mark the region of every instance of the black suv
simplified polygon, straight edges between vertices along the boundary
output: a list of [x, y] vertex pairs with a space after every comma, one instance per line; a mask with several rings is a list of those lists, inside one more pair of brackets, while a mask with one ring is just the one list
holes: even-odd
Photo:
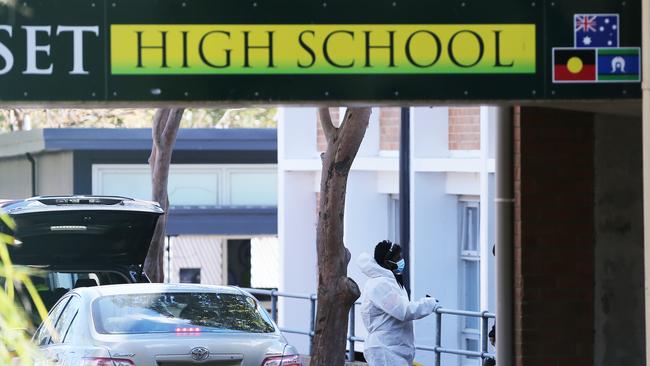
[[163, 211], [157, 203], [112, 196], [40, 196], [23, 200], [3, 202], [0, 208], [14, 220], [17, 226], [14, 233], [4, 225], [0, 225], [0, 231], [14, 235], [17, 245], [9, 247], [12, 260], [16, 264], [36, 267], [45, 272], [46, 276], [33, 278], [48, 309], [71, 288], [110, 284], [150, 282], [143, 272], [143, 265], [157, 222]]

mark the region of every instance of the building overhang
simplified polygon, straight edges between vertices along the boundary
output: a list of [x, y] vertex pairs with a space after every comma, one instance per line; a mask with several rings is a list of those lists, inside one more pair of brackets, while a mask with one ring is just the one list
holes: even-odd
[[232, 207], [198, 208], [172, 207], [169, 211], [169, 215], [166, 229], [167, 235], [181, 235], [185, 234], [204, 235], [250, 236], [261, 235], [277, 235], [277, 207]]
[[[0, 158], [54, 151], [102, 151], [150, 151], [152, 146], [151, 129], [146, 128], [128, 129], [114, 128], [48, 128], [28, 131], [19, 131], [0, 135]], [[219, 129], [202, 128], [198, 129], [180, 129], [174, 147], [174, 151], [277, 151], [277, 136], [276, 129]]]

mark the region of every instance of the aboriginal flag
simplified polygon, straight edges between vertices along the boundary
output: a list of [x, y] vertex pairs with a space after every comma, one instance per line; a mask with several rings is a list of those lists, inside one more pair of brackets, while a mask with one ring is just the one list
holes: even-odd
[[554, 69], [553, 70], [553, 82], [569, 82], [596, 81], [596, 49], [557, 48], [553, 50]]

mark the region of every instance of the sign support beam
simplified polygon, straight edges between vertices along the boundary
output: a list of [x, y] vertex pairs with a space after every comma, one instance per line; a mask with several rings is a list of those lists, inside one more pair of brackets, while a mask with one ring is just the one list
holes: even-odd
[[642, 0], [642, 79], [642, 120], [643, 186], [644, 236], [644, 259], [645, 267], [644, 271], [645, 283], [645, 324], [646, 364], [650, 365], [650, 320], [650, 214], [650, 61], [650, 0]]
[[512, 107], [497, 107], [496, 116], [496, 189], [495, 205], [496, 211], [496, 285], [497, 295], [496, 342], [498, 366], [514, 366], [514, 238], [513, 234], [514, 214], [513, 138], [513, 124]]

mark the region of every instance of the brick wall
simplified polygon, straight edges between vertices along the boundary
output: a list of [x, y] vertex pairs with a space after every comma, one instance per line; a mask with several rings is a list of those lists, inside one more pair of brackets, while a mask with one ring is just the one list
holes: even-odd
[[515, 233], [515, 353], [517, 366], [551, 365], [556, 366], [584, 366], [593, 364], [594, 299], [594, 126], [592, 114], [537, 108], [522, 108], [515, 115], [514, 127]]
[[480, 150], [480, 107], [461, 107], [459, 108], [449, 108], [449, 150]]
[[400, 140], [401, 107], [392, 107], [390, 108], [381, 108], [379, 112], [380, 132], [380, 150], [399, 150]]

